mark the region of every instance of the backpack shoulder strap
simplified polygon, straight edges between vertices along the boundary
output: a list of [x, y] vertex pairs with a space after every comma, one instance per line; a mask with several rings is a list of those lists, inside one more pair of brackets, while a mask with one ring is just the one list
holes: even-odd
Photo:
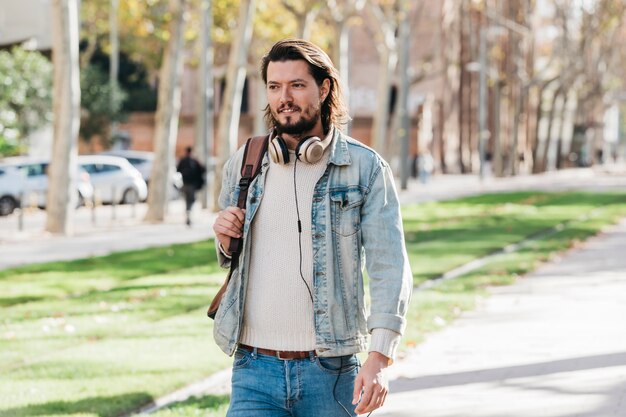
[[[249, 138], [246, 143], [241, 168], [241, 178], [239, 182], [240, 190], [237, 203], [237, 207], [245, 210], [248, 191], [250, 184], [260, 171], [263, 159], [268, 147], [269, 135]], [[231, 239], [229, 252], [233, 254], [239, 253], [241, 243], [241, 239]]]

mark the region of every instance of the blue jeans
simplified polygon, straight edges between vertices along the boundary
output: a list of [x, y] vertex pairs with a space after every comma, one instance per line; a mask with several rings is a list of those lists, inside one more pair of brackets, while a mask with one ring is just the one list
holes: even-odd
[[272, 356], [268, 356], [244, 350], [239, 348], [236, 352], [233, 366], [231, 403], [226, 417], [356, 417], [352, 403], [353, 384], [361, 364], [355, 354], [341, 357], [321, 358], [312, 356], [306, 359], [282, 360]]

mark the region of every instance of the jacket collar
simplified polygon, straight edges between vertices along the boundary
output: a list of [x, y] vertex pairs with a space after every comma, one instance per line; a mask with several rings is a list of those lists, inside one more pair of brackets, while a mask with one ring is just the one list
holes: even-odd
[[333, 139], [330, 146], [330, 154], [328, 162], [339, 166], [349, 165], [352, 163], [348, 149], [348, 143], [345, 135], [337, 128], [334, 125], [332, 128]]

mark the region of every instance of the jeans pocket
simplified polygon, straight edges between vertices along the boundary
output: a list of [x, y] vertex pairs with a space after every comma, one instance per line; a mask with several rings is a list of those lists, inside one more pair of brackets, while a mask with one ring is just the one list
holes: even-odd
[[252, 354], [245, 350], [237, 349], [234, 356], [233, 366], [233, 370], [243, 369], [249, 365], [252, 359]]
[[341, 375], [353, 372], [355, 370], [359, 367], [359, 363], [358, 359], [356, 355], [345, 355], [347, 356], [329, 357], [316, 357], [316, 364], [323, 372], [335, 375], [339, 374]]

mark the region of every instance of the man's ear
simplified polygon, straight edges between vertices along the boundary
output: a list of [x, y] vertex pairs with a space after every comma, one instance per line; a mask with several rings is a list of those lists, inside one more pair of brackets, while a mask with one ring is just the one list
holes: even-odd
[[320, 100], [323, 102], [326, 98], [328, 95], [330, 91], [330, 79], [326, 78], [327, 79], [324, 79], [321, 86], [320, 87]]

